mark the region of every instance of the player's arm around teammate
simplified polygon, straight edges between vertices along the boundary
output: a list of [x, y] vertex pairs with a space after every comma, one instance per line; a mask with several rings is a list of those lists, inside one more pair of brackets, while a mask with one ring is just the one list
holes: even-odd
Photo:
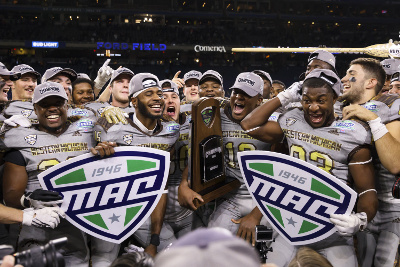
[[[340, 234], [345, 235], [352, 235], [357, 232], [360, 226], [365, 226], [368, 221], [372, 220], [376, 212], [378, 204], [375, 188], [374, 172], [371, 161], [371, 154], [369, 148], [365, 147], [357, 147], [349, 156], [349, 171], [354, 181], [355, 188], [359, 195], [359, 200], [357, 206], [357, 214], [343, 215], [334, 215], [332, 220], [338, 228]], [[242, 121], [241, 125], [252, 137], [269, 142], [278, 140], [283, 137], [283, 133], [279, 124], [274, 122], [268, 121], [269, 116], [273, 113], [274, 110], [295, 100], [298, 99], [297, 92], [289, 89], [281, 93], [275, 98], [259, 107], [251, 113]], [[328, 105], [322, 109], [322, 105], [326, 105], [321, 102], [315, 103], [312, 97], [304, 96], [306, 90], [303, 90], [303, 98], [302, 100], [303, 110], [307, 110], [308, 114], [318, 111], [323, 114], [324, 109], [328, 110]], [[314, 128], [324, 127], [324, 125], [318, 125], [318, 122], [313, 125], [309, 124]], [[341, 81], [336, 77], [336, 83]], [[320, 101], [320, 95], [316, 100]], [[333, 103], [337, 100], [334, 98]], [[317, 73], [314, 76], [318, 77]]]
[[379, 156], [380, 161], [392, 174], [396, 174], [400, 173], [400, 162], [398, 157], [400, 150], [400, 121], [396, 120], [388, 123], [385, 125], [381, 123], [381, 119], [378, 115], [362, 106], [355, 104], [344, 108], [343, 111], [344, 119], [355, 118], [368, 122], [371, 128], [375, 142], [375, 146]]

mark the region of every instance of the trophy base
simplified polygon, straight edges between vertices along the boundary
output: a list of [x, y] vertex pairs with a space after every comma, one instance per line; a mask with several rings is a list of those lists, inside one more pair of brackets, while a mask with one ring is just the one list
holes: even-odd
[[205, 202], [200, 202], [200, 201], [196, 199], [194, 200], [194, 204], [197, 208], [209, 202], [230, 192], [239, 188], [240, 184], [239, 180], [235, 179], [235, 180], [228, 182], [226, 182], [218, 183], [213, 186], [208, 187], [202, 191], [198, 192], [202, 197], [204, 201]]

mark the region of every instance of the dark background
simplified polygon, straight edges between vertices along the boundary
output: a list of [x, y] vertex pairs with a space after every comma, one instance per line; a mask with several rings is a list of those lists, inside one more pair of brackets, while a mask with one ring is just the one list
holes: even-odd
[[[180, 70], [184, 73], [193, 69], [203, 71], [213, 69], [221, 73], [224, 78], [224, 87], [229, 88], [233, 83], [237, 74], [241, 72], [261, 69], [270, 73], [273, 79], [282, 80], [288, 85], [297, 80], [299, 75], [305, 71], [308, 54], [298, 53], [232, 53], [230, 49], [234, 47], [324, 47], [364, 47], [375, 44], [386, 43], [391, 39], [399, 41], [400, 1], [331, 1], [317, 0], [311, 1], [269, 0], [237, 1], [183, 0], [0, 0], [0, 59], [10, 70], [14, 65], [24, 63], [30, 65], [43, 74], [47, 68], [56, 66], [69, 67], [79, 72], [88, 73], [93, 80], [106, 58], [106, 49], [97, 49], [97, 42], [126, 43], [130, 46], [128, 50], [109, 50], [110, 54], [120, 54], [120, 56], [112, 56], [111, 67], [115, 69], [122, 65], [129, 68], [136, 73], [143, 72], [152, 72], [161, 79], [172, 78], [176, 71]], [[350, 60], [365, 55], [353, 54], [336, 54], [338, 75], [343, 75]], [[168, 47], [165, 51], [140, 51], [131, 49], [132, 43], [164, 44]], [[224, 46], [227, 53], [213, 52], [194, 52], [194, 45]], [[60, 41], [60, 48], [31, 48], [32, 41]]]

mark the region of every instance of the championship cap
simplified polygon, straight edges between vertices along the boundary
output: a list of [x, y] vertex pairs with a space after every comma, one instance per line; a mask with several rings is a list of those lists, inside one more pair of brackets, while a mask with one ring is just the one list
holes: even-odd
[[238, 75], [233, 86], [229, 89], [239, 89], [243, 91], [247, 94], [252, 97], [256, 96], [258, 94], [262, 95], [263, 93], [263, 81], [260, 76], [256, 74], [253, 72], [243, 72]]
[[391, 82], [399, 81], [400, 83], [400, 72], [395, 72], [391, 77]]
[[338, 96], [340, 95], [343, 89], [343, 85], [340, 78], [339, 78], [337, 74], [330, 70], [326, 69], [314, 69], [306, 76], [304, 82], [309, 79], [312, 78], [318, 78], [323, 80], [328, 83], [336, 94]]
[[151, 88], [156, 87], [161, 89], [160, 83], [157, 77], [157, 76], [154, 75], [150, 73], [138, 73], [130, 80], [129, 87], [129, 95], [132, 95], [132, 97], [135, 97], [145, 90]]
[[327, 51], [323, 50], [317, 50], [313, 52], [309, 55], [308, 62], [309, 64], [312, 60], [317, 59], [323, 61], [329, 64], [335, 68], [335, 64], [336, 60], [333, 54]]
[[199, 85], [207, 78], [213, 78], [217, 80], [221, 85], [222, 87], [223, 85], [223, 79], [221, 75], [216, 71], [212, 70], [208, 70], [202, 74], [199, 80]]
[[77, 76], [77, 78], [91, 80], [89, 76], [87, 74], [83, 73], [78, 73]]
[[[175, 92], [179, 97], [179, 90], [177, 84], [173, 82], [174, 81], [167, 79], [165, 79], [159, 82], [163, 92]], [[165, 84], [167, 84], [167, 86], [171, 87], [169, 88], [163, 88], [164, 83]]]
[[256, 70], [252, 71], [252, 72], [258, 75], [262, 76], [270, 82], [272, 86], [272, 79], [269, 73], [266, 72], [262, 70]]
[[76, 80], [77, 78], [77, 74], [74, 70], [69, 68], [53, 67], [54, 68], [47, 69], [42, 77], [41, 82], [43, 83], [47, 81], [55, 76], [59, 74], [63, 74], [69, 77], [71, 81], [72, 82]]
[[135, 75], [134, 74], [130, 69], [123, 67], [118, 69], [117, 69], [113, 71], [110, 81], [110, 85], [119, 75], [124, 74], [128, 74], [131, 78]]
[[260, 267], [260, 262], [259, 257], [256, 251], [250, 244], [239, 238], [233, 235], [225, 229], [219, 228], [198, 229], [187, 234], [180, 238], [167, 249], [159, 253], [155, 259], [155, 265], [162, 267], [179, 267], [183, 266], [202, 267], [207, 266], [230, 267]]
[[6, 66], [1, 62], [0, 63], [0, 75], [3, 76], [10, 76], [10, 80], [14, 81], [19, 79], [21, 75], [20, 73], [13, 72], [8, 70]]
[[21, 64], [13, 67], [12, 72], [17, 72], [21, 74], [22, 75], [27, 73], [31, 73], [36, 76], [37, 80], [39, 80], [41, 76], [41, 74], [33, 69], [31, 66], [25, 64]]
[[198, 71], [194, 70], [192, 70], [190, 71], [186, 73], [185, 72], [184, 79], [185, 84], [187, 80], [191, 79], [195, 79], [199, 81], [202, 75], [202, 73]]
[[386, 73], [386, 75], [392, 75], [396, 72], [399, 72], [400, 70], [400, 60], [398, 59], [385, 59], [380, 62]]
[[65, 90], [61, 84], [48, 81], [50, 82], [45, 82], [35, 87], [32, 102], [33, 104], [37, 103], [43, 99], [48, 97], [51, 96], [58, 96], [63, 98], [68, 101], [68, 97]]

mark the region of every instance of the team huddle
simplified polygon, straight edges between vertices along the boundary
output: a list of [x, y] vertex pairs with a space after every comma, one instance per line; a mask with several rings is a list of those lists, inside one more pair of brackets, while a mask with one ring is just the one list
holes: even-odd
[[[86, 234], [64, 219], [66, 214], [56, 205], [63, 201], [58, 194], [41, 188], [37, 175], [56, 164], [89, 152], [100, 157], [112, 157], [115, 147], [126, 146], [148, 147], [170, 152], [171, 160], [167, 188], [151, 215], [130, 238], [130, 243], [141, 246], [149, 255], [154, 256], [179, 238], [199, 227], [218, 227], [226, 229], [255, 246], [255, 225], [269, 225], [253, 200], [240, 171], [237, 154], [241, 151], [260, 150], [284, 153], [308, 162], [331, 174], [356, 191], [359, 196], [352, 214], [330, 214], [330, 220], [337, 230], [333, 235], [308, 246], [321, 254], [334, 266], [393, 266], [400, 239], [400, 199], [393, 198], [392, 191], [400, 166], [397, 155], [400, 148], [400, 67], [398, 60], [388, 59], [381, 62], [370, 58], [358, 58], [351, 62], [345, 76], [340, 79], [335, 68], [336, 59], [332, 54], [319, 49], [309, 56], [307, 68], [301, 80], [287, 87], [262, 70], [240, 73], [231, 87], [224, 85], [222, 76], [214, 70], [187, 72], [181, 79], [179, 71], [172, 80], [162, 80], [150, 73], [133, 73], [130, 69], [122, 67], [115, 70], [108, 66], [108, 61], [101, 67], [94, 82], [86, 75], [67, 68], [50, 68], [42, 75], [26, 64], [17, 65], [10, 71], [1, 63], [0, 70], [1, 131], [0, 142], [2, 154], [3, 200], [9, 214], [18, 214], [18, 218], [10, 220], [0, 217], [2, 223], [22, 222], [23, 226], [18, 234], [18, 250], [22, 251], [60, 237], [68, 236], [68, 243], [62, 250], [67, 266], [108, 266], [119, 256], [121, 246]], [[204, 202], [202, 196], [191, 189], [188, 166], [192, 103], [202, 97], [217, 98], [220, 108], [225, 172], [228, 179], [238, 179], [241, 187], [196, 209], [195, 202]], [[273, 251], [268, 254], [267, 262], [287, 267], [299, 248], [290, 244], [275, 232], [276, 241], [271, 244]], [[2, 227], [0, 234], [5, 241], [8, 234]], [[7, 100], [11, 89], [12, 99]], [[225, 97], [225, 92], [229, 92], [231, 97]]]

